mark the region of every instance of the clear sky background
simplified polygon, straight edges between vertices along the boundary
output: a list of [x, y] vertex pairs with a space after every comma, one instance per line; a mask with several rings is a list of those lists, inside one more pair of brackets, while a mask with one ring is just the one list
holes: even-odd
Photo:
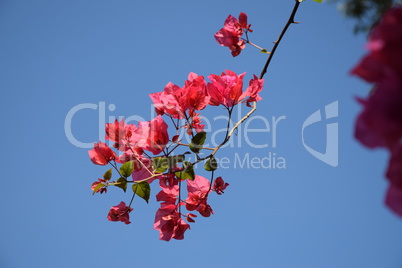
[[[135, 200], [130, 225], [107, 221], [106, 216], [110, 207], [122, 201], [129, 202], [130, 195], [112, 187], [106, 195], [91, 195], [90, 186], [108, 168], [93, 165], [87, 154], [88, 149], [75, 146], [67, 139], [64, 126], [66, 115], [76, 104], [96, 105], [97, 109], [82, 109], [73, 116], [71, 128], [74, 137], [81, 142], [89, 143], [99, 141], [99, 122], [122, 116], [139, 116], [149, 121], [152, 117], [149, 93], [158, 92], [170, 81], [181, 86], [190, 71], [201, 75], [218, 74], [227, 69], [240, 73], [247, 72], [245, 81], [260, 73], [267, 56], [250, 46], [236, 58], [232, 58], [228, 49], [218, 45], [213, 37], [229, 14], [236, 16], [242, 11], [247, 13], [254, 32], [250, 35], [251, 41], [269, 50], [281, 31], [294, 5], [294, 1], [236, 1], [122, 1], [40, 1], [0, 0], [0, 73], [2, 142], [0, 199], [2, 210], [0, 250], [0, 267], [11, 268], [36, 267], [217, 267], [330, 268], [383, 267], [402, 267], [402, 220], [390, 212], [383, 203], [387, 183], [384, 178], [388, 156], [383, 150], [369, 151], [353, 139], [354, 120], [360, 109], [353, 97], [368, 94], [370, 85], [349, 76], [348, 72], [364, 53], [365, 37], [352, 35], [353, 22], [344, 19], [334, 5], [317, 3], [310, 0], [302, 3], [296, 18], [301, 24], [291, 26], [269, 68], [261, 101], [248, 129], [267, 129], [263, 119], [270, 121], [271, 132], [238, 132], [232, 147], [219, 151], [217, 158], [227, 157], [231, 163], [216, 172], [231, 184], [222, 196], [211, 196], [210, 203], [216, 214], [208, 218], [198, 218], [185, 235], [185, 241], [158, 241], [158, 232], [153, 229], [154, 214], [159, 205], [153, 196], [160, 190], [154, 185], [150, 205], [139, 199]], [[335, 101], [339, 102], [339, 117], [329, 121], [339, 124], [339, 164], [334, 168], [313, 157], [304, 147], [301, 139], [303, 123], [312, 113]], [[326, 120], [305, 129], [305, 143], [316, 150], [325, 152]], [[280, 157], [286, 161], [286, 168], [240, 166], [236, 159], [243, 159], [248, 154], [249, 158]], [[218, 130], [224, 120], [215, 117], [224, 114], [222, 107], [205, 110], [206, 116]], [[272, 118], [286, 117], [277, 124], [275, 148], [273, 143]], [[257, 145], [269, 144], [264, 148], [254, 148], [246, 139]], [[199, 168], [199, 174], [207, 176], [206, 172]]]

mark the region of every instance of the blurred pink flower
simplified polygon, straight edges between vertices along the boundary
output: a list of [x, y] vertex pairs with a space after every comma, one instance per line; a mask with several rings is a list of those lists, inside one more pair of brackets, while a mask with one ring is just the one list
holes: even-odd
[[363, 106], [363, 110], [357, 118], [355, 130], [355, 137], [364, 145], [370, 148], [381, 147], [387, 148], [391, 154], [388, 170], [386, 175], [390, 183], [385, 203], [398, 215], [402, 216], [402, 114], [402, 7], [394, 7], [387, 11], [379, 23], [373, 30], [370, 36], [367, 46], [369, 53], [352, 69], [351, 73], [360, 77], [368, 82], [376, 84], [371, 95], [366, 98], [358, 98], [358, 100]]
[[390, 185], [387, 193], [386, 202], [387, 206], [391, 208], [394, 212], [401, 216], [402, 216], [402, 157], [402, 145], [400, 142], [397, 147], [396, 145], [391, 153], [391, 157], [389, 162], [388, 169], [386, 175], [390, 183]]

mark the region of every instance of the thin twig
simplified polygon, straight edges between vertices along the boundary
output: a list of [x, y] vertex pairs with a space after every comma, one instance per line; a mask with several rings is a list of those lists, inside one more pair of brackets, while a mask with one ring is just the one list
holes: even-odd
[[288, 20], [279, 37], [277, 41], [275, 42], [270, 54], [268, 58], [260, 75], [259, 79], [262, 79], [267, 71], [269, 65], [273, 56], [274, 55], [276, 50], [279, 45], [279, 44], [286, 32], [289, 26], [293, 23], [295, 23], [294, 18], [300, 4], [299, 0], [295, 0], [295, 5], [291, 14]]
[[[300, 4], [299, 0], [295, 0], [295, 5], [289, 18], [280, 35], [274, 45], [262, 70], [259, 79], [262, 79], [267, 71], [269, 65], [272, 59], [279, 44], [286, 32], [289, 27], [292, 23], [297, 23], [293, 20], [297, 12], [298, 8]], [[203, 158], [198, 159], [197, 161], [193, 163], [193, 165], [202, 161], [210, 158], [217, 153], [218, 150], [229, 141], [230, 138], [238, 127], [254, 113], [257, 107], [257, 103], [253, 101], [253, 108], [242, 118], [238, 121], [226, 136], [223, 142], [215, 148], [211, 154]]]

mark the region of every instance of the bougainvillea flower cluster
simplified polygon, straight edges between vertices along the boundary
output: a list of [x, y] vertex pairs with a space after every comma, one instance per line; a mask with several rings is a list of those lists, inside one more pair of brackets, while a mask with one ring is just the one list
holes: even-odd
[[385, 148], [391, 153], [388, 169], [386, 175], [390, 183], [386, 199], [386, 204], [398, 215], [402, 216], [402, 122], [402, 11], [402, 7], [394, 7], [385, 13], [378, 25], [374, 28], [369, 38], [367, 46], [369, 52], [355, 67], [352, 71], [352, 74], [356, 75], [369, 82], [374, 84], [374, 88], [371, 94], [366, 98], [358, 98], [358, 101], [363, 105], [363, 110], [358, 117], [356, 122], [355, 135], [358, 140], [364, 145], [370, 148], [376, 148], [380, 147]]
[[[190, 72], [182, 87], [169, 82], [162, 91], [150, 94], [157, 116], [150, 121], [130, 123], [123, 120], [107, 123], [105, 140], [109, 143], [100, 142], [94, 144], [94, 148], [88, 152], [92, 163], [102, 166], [111, 165], [109, 169], [91, 185], [92, 194], [107, 193], [109, 187], [117, 187], [126, 192], [130, 184], [133, 193], [129, 203], [121, 202], [116, 206], [111, 207], [107, 216], [109, 221], [130, 223], [130, 215], [133, 211], [132, 203], [139, 198], [149, 202], [152, 184], [155, 188], [159, 185], [156, 201], [161, 203], [155, 215], [154, 228], [159, 231], [159, 239], [167, 241], [173, 239], [182, 240], [191, 223], [195, 223], [198, 214], [203, 217], [209, 217], [214, 213], [209, 198], [212, 193], [222, 195], [229, 185], [220, 177], [214, 177], [219, 164], [214, 156], [230, 139], [238, 128], [256, 109], [256, 103], [262, 99], [259, 94], [264, 86], [263, 76], [275, 51], [268, 52], [249, 41], [248, 33], [252, 32], [245, 13], [240, 13], [238, 20], [229, 14], [223, 26], [214, 36], [218, 43], [229, 48], [233, 57], [239, 55], [246, 43], [258, 48], [261, 52], [270, 54], [259, 78], [255, 74], [244, 91], [244, 81], [245, 73], [238, 74], [227, 69], [219, 75], [212, 74], [208, 76], [209, 81], [193, 72]], [[202, 123], [202, 110], [209, 106], [223, 106], [227, 113], [227, 128], [220, 144], [213, 148], [204, 147], [207, 136]], [[253, 108], [234, 124], [232, 116], [233, 109], [242, 103]], [[202, 164], [209, 178], [196, 174], [195, 169]], [[283, 31], [275, 43], [274, 48], [278, 45], [285, 31], [293, 21], [289, 20], [286, 24]], [[170, 135], [164, 117], [168, 117], [173, 129], [174, 135]], [[295, 2], [295, 6], [291, 14], [293, 19], [301, 0]], [[391, 173], [400, 172], [396, 169], [391, 169]], [[185, 152], [178, 152], [178, 148], [182, 148]], [[116, 172], [118, 179], [112, 179]]]
[[184, 119], [186, 111], [190, 113], [196, 110], [202, 110], [209, 104], [209, 97], [206, 90], [206, 83], [203, 76], [199, 76], [194, 73], [190, 73], [183, 87], [180, 87], [171, 83], [169, 83], [165, 86], [164, 91], [150, 94], [150, 97], [154, 104], [157, 112], [159, 115], [168, 114], [175, 118]]
[[252, 32], [251, 28], [250, 30], [251, 25], [247, 23], [247, 15], [243, 12], [239, 14], [239, 19], [237, 19], [231, 15], [228, 16], [224, 23], [224, 27], [219, 30], [214, 36], [216, 40], [221, 46], [225, 46], [229, 48], [233, 57], [235, 57], [239, 55], [242, 49], [244, 49], [246, 44], [245, 40], [241, 38], [243, 33]]
[[[130, 223], [130, 214], [133, 210], [132, 203], [139, 198], [149, 202], [152, 184], [154, 188], [159, 183], [159, 191], [156, 195], [156, 201], [161, 203], [155, 215], [154, 228], [159, 231], [159, 239], [167, 241], [173, 239], [182, 240], [191, 223], [196, 223], [197, 214], [209, 218], [214, 212], [209, 202], [211, 193], [222, 195], [229, 185], [220, 177], [215, 177], [215, 172], [219, 167], [214, 155], [227, 143], [238, 128], [256, 109], [256, 103], [262, 99], [259, 94], [264, 86], [263, 78], [272, 57], [286, 30], [293, 21], [289, 18], [271, 53], [250, 42], [248, 35], [251, 26], [245, 13], [240, 13], [238, 20], [229, 14], [223, 26], [214, 36], [218, 43], [229, 48], [233, 57], [238, 56], [247, 43], [257, 48], [260, 52], [270, 54], [262, 70], [260, 77], [254, 75], [244, 91], [244, 81], [245, 73], [240, 74], [227, 70], [218, 75], [212, 74], [208, 76], [209, 82], [203, 77], [191, 72], [181, 87], [169, 82], [162, 91], [150, 94], [157, 116], [150, 121], [131, 123], [123, 120], [106, 123], [106, 139], [108, 144], [100, 141], [88, 152], [92, 163], [102, 166], [111, 165], [109, 169], [91, 185], [92, 194], [107, 193], [109, 187], [116, 186], [126, 192], [130, 184], [133, 193], [129, 203], [121, 202], [116, 206], [111, 207], [107, 216], [109, 221]], [[207, 137], [203, 123], [202, 110], [209, 106], [223, 106], [227, 113], [228, 124], [222, 141], [214, 148], [203, 147]], [[235, 106], [243, 103], [252, 109], [235, 123], [232, 116]], [[198, 164], [202, 164], [208, 175], [207, 178], [195, 173]], [[170, 135], [164, 117], [168, 117], [173, 128], [174, 135]], [[301, 0], [296, 2], [290, 17], [294, 17]], [[177, 148], [182, 148], [185, 152], [177, 152]], [[116, 172], [118, 179], [112, 179]], [[390, 172], [400, 172], [393, 168]]]
[[217, 106], [222, 105], [228, 109], [244, 101], [249, 106], [249, 102], [256, 102], [262, 99], [258, 93], [262, 90], [264, 83], [264, 79], [258, 79], [254, 74], [254, 78], [250, 80], [249, 85], [243, 93], [243, 81], [245, 73], [238, 75], [232, 71], [227, 70], [220, 75], [211, 74], [208, 78], [212, 81], [207, 83], [203, 76], [199, 76], [194, 73], [190, 73], [183, 87], [170, 83], [167, 84], [162, 92], [152, 93], [150, 97], [155, 106], [156, 113], [160, 115], [167, 115], [173, 118], [180, 119], [187, 119], [187, 123], [184, 127], [188, 129], [188, 134], [191, 135], [193, 129], [198, 133], [204, 129], [201, 118], [197, 112], [204, 109], [208, 105]]
[[[194, 223], [198, 213], [205, 218], [211, 216], [214, 212], [208, 201], [209, 193], [214, 192], [221, 196], [228, 185], [221, 177], [214, 178], [213, 173], [216, 168], [216, 164], [213, 154], [205, 158], [205, 169], [213, 174], [210, 180], [194, 173], [194, 163], [185, 160], [187, 153], [174, 155], [173, 151], [180, 146], [184, 146], [197, 155], [194, 159], [200, 159], [199, 153], [207, 134], [203, 131], [202, 118], [199, 112], [209, 106], [217, 106], [221, 105], [228, 110], [230, 121], [230, 114], [235, 105], [243, 103], [249, 106], [251, 102], [262, 100], [259, 94], [263, 86], [263, 81], [255, 76], [251, 79], [247, 88], [243, 90], [245, 72], [239, 75], [227, 69], [220, 75], [210, 74], [208, 83], [203, 77], [191, 72], [182, 87], [169, 82], [162, 92], [152, 93], [150, 97], [154, 104], [157, 116], [152, 120], [135, 124], [128, 123], [122, 120], [106, 124], [105, 130], [106, 134], [105, 139], [109, 141], [110, 146], [103, 142], [95, 143], [94, 148], [89, 151], [90, 158], [94, 164], [103, 166], [109, 164], [113, 167], [90, 186], [93, 193], [107, 193], [108, 186], [116, 186], [126, 191], [128, 185], [132, 185], [133, 193], [148, 202], [151, 189], [150, 184], [154, 181], [158, 181], [161, 189], [155, 199], [160, 202], [160, 207], [156, 212], [154, 228], [160, 232], [159, 239], [167, 241], [174, 239], [183, 239], [185, 231], [191, 228], [189, 223]], [[111, 208], [107, 217], [109, 221], [119, 221], [130, 224], [131, 200], [127, 206], [125, 202]], [[191, 139], [191, 144], [184, 144], [180, 142], [179, 135], [169, 136], [168, 127], [162, 116], [170, 117], [172, 122], [177, 121], [174, 125], [176, 133], [181, 129], [185, 130], [184, 135], [189, 135]], [[119, 178], [113, 181], [111, 179], [113, 169], [118, 172]], [[187, 197], [183, 192], [183, 183], [186, 187]], [[120, 170], [116, 165], [121, 164]]]

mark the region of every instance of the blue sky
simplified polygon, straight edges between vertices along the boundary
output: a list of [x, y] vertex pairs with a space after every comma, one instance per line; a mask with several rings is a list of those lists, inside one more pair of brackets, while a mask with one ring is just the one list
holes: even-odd
[[[251, 41], [269, 50], [282, 29], [292, 9], [294, 1], [158, 1], [39, 1], [1, 0], [0, 5], [0, 70], [2, 141], [1, 167], [3, 182], [0, 192], [3, 215], [1, 223], [0, 266], [9, 268], [32, 267], [101, 267], [121, 266], [164, 267], [354, 267], [401, 267], [402, 221], [382, 205], [387, 184], [384, 177], [388, 156], [383, 150], [369, 151], [353, 139], [354, 120], [360, 109], [353, 97], [366, 95], [371, 86], [350, 76], [348, 72], [364, 53], [364, 36], [352, 35], [353, 22], [344, 19], [334, 5], [306, 1], [301, 4], [296, 20], [302, 23], [290, 27], [274, 58], [267, 74], [261, 101], [250, 123], [239, 130], [232, 147], [219, 151], [217, 158], [228, 158], [230, 163], [217, 171], [230, 185], [222, 196], [212, 196], [210, 202], [216, 214], [208, 218], [197, 218], [183, 241], [158, 241], [158, 231], [153, 230], [154, 214], [159, 205], [152, 196], [149, 204], [135, 199], [131, 225], [106, 221], [109, 207], [131, 198], [117, 189], [112, 189], [105, 195], [92, 196], [89, 187], [108, 168], [92, 165], [87, 153], [88, 149], [75, 146], [66, 136], [65, 119], [70, 110], [79, 105], [96, 108], [79, 110], [72, 119], [71, 130], [75, 139], [84, 143], [99, 141], [99, 122], [122, 116], [152, 120], [150, 93], [161, 91], [168, 81], [181, 86], [190, 71], [201, 75], [218, 74], [227, 69], [240, 73], [247, 72], [246, 81], [260, 72], [267, 56], [248, 46], [239, 57], [232, 58], [228, 49], [218, 45], [213, 37], [229, 14], [247, 13], [254, 32], [250, 35]], [[339, 143], [338, 165], [333, 167], [312, 156], [305, 148], [302, 141], [302, 125], [309, 116], [336, 101], [338, 101], [338, 117], [320, 121], [304, 129], [305, 143], [316, 151], [325, 152], [327, 123], [338, 123]], [[286, 163], [285, 168], [239, 165], [247, 156], [251, 159], [283, 159]], [[213, 107], [204, 111], [206, 117], [219, 128], [223, 120], [216, 117], [224, 114], [224, 109]], [[274, 147], [272, 121], [281, 118], [277, 125]], [[153, 194], [160, 190], [153, 184]], [[255, 148], [247, 140], [256, 145], [268, 145]], [[200, 167], [200, 175], [208, 176]]]

